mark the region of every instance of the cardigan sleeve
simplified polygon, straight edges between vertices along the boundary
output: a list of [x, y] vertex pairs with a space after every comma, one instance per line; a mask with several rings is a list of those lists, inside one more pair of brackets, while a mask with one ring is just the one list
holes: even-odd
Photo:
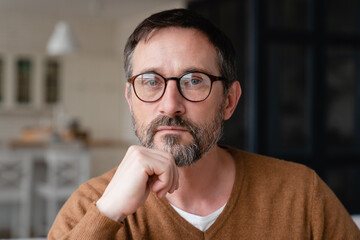
[[353, 221], [351, 217], [338, 199], [328, 186], [314, 173], [313, 176], [312, 204], [311, 211], [311, 227], [312, 239], [316, 240], [327, 239], [344, 239], [355, 240], [360, 239], [360, 231]]
[[48, 235], [48, 239], [82, 239], [86, 240], [97, 239], [114, 239], [122, 224], [114, 221], [101, 214], [93, 203], [90, 208], [86, 212], [86, 213], [80, 220], [73, 228], [69, 228], [69, 224], [66, 224], [63, 220], [72, 216], [64, 216], [65, 212], [62, 212], [60, 217], [57, 217], [57, 221], [55, 222]]
[[122, 227], [122, 224], [111, 219], [100, 213], [95, 204], [102, 194], [108, 183], [109, 182], [101, 178], [91, 180], [88, 182], [81, 185], [78, 190], [76, 190], [66, 202], [58, 214], [48, 234], [48, 239], [85, 239], [89, 240], [94, 239], [115, 239], [118, 232]]

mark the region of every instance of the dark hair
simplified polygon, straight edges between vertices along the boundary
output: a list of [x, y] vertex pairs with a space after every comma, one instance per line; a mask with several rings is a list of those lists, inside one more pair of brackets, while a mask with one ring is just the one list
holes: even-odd
[[233, 81], [237, 81], [236, 70], [236, 60], [234, 47], [226, 35], [209, 21], [196, 13], [186, 9], [174, 9], [160, 12], [152, 15], [141, 22], [136, 28], [129, 38], [125, 46], [124, 53], [124, 65], [126, 77], [127, 79], [131, 77], [132, 73], [132, 59], [135, 47], [143, 39], [147, 38], [150, 33], [154, 30], [170, 27], [192, 28], [198, 30], [206, 35], [217, 51], [218, 63], [221, 76], [225, 77], [226, 79], [224, 86], [225, 93]]

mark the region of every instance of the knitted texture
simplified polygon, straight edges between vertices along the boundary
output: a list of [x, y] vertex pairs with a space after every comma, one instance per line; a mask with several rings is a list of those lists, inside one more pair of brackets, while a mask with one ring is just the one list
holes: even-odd
[[80, 186], [78, 190], [72, 194], [59, 213], [48, 235], [48, 239], [168, 239], [262, 239], [316, 239], [335, 239], [360, 240], [360, 232], [345, 209], [335, 195], [317, 175], [314, 171], [302, 165], [246, 152], [229, 147], [224, 147], [232, 156], [236, 164], [236, 176], [231, 195], [225, 208], [213, 225], [205, 232], [200, 231], [185, 220], [170, 206], [166, 199], [158, 199], [155, 194], [151, 193], [145, 203], [133, 214], [126, 217], [123, 223], [116, 222], [101, 214], [94, 204], [101, 196], [116, 170], [114, 169], [97, 178], [92, 179], [88, 182]]

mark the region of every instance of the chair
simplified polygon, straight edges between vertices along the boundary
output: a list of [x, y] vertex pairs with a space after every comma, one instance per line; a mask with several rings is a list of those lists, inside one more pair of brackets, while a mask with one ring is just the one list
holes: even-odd
[[36, 188], [37, 197], [41, 200], [45, 201], [45, 216], [39, 216], [40, 211], [38, 202], [35, 207], [39, 209], [36, 210], [35, 223], [35, 229], [37, 233], [43, 235], [47, 233], [51, 226], [60, 208], [59, 204], [60, 204], [67, 200], [72, 193], [77, 189], [79, 185], [89, 179], [90, 171], [90, 156], [88, 150], [81, 148], [50, 148], [45, 152], [44, 157], [47, 169], [46, 172], [46, 182], [43, 184], [39, 184]]
[[12, 152], [4, 151], [0, 153], [0, 204], [6, 204], [11, 206], [11, 214], [12, 212], [11, 221], [11, 237], [19, 237], [23, 238], [30, 237], [31, 206], [32, 168], [32, 164], [31, 160], [20, 154], [16, 154]]

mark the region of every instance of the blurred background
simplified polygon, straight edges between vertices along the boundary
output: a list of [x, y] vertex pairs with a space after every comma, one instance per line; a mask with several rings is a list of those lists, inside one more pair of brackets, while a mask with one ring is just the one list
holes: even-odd
[[45, 236], [58, 210], [69, 195], [81, 182], [105, 172], [118, 165], [129, 145], [137, 144], [124, 94], [125, 86], [122, 53], [127, 38], [138, 23], [154, 12], [174, 8], [189, 8], [208, 18], [232, 39], [238, 55], [238, 76], [244, 92], [234, 116], [225, 123], [225, 132], [222, 142], [253, 152], [301, 163], [313, 168], [333, 190], [351, 214], [360, 214], [360, 4], [357, 0], [336, 1], [332, 0], [220, 0], [197, 1], [177, 0], [0, 0], [0, 238], [14, 237]]

